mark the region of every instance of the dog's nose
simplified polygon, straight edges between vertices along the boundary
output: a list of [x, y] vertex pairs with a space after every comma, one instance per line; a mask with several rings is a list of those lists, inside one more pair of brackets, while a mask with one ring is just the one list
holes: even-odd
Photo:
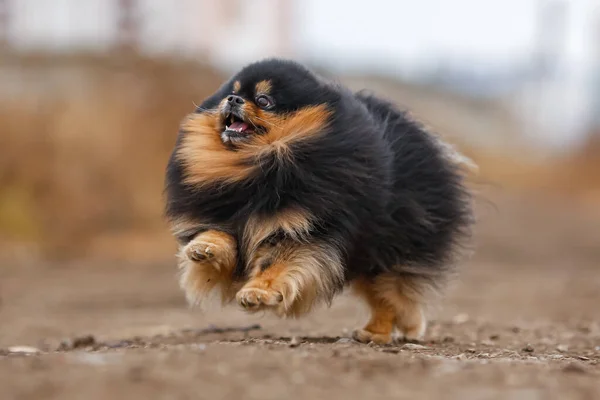
[[227, 97], [227, 101], [230, 105], [234, 106], [235, 105], [241, 105], [245, 102], [243, 98], [239, 96], [235, 95], [231, 95]]

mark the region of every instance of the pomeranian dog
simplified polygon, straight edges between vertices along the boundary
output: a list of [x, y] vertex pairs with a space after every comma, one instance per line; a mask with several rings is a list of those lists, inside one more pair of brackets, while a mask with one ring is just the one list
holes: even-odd
[[354, 331], [354, 338], [361, 342], [390, 343], [396, 328], [408, 340], [421, 340], [426, 330], [426, 304], [445, 284], [472, 229], [472, 205], [458, 153], [388, 102], [365, 92], [354, 93], [336, 83], [330, 82], [292, 60], [268, 59], [245, 66], [183, 121], [166, 173], [166, 214], [179, 245], [180, 284], [190, 303], [197, 304], [213, 292], [219, 295], [224, 304], [235, 302], [249, 312], [269, 310], [280, 316], [296, 317], [309, 312], [317, 303], [328, 303], [348, 285], [369, 307], [372, 315], [364, 328]]

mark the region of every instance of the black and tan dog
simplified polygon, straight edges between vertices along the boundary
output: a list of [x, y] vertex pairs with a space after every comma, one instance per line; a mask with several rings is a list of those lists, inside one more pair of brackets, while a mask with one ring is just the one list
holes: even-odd
[[367, 325], [353, 334], [361, 342], [389, 343], [395, 327], [409, 340], [421, 339], [426, 329], [425, 306], [452, 271], [464, 238], [469, 236], [472, 218], [470, 195], [465, 186], [462, 170], [445, 144], [387, 102], [362, 92], [357, 94], [321, 78], [295, 62], [271, 59], [251, 64], [237, 73], [183, 122], [168, 168], [166, 182], [167, 214], [180, 247], [181, 285], [191, 303], [199, 303], [211, 293], [219, 294], [224, 303], [236, 301], [248, 311], [271, 310], [281, 316], [300, 316], [322, 301], [327, 303], [348, 284], [369, 304], [372, 315]]

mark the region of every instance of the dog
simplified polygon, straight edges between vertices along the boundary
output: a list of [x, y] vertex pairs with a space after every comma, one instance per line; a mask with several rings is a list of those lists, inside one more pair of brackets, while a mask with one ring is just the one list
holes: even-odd
[[371, 316], [365, 327], [352, 333], [359, 342], [389, 343], [397, 329], [406, 340], [421, 341], [427, 329], [426, 306], [445, 285], [462, 256], [473, 222], [472, 203], [459, 153], [449, 150], [448, 145], [391, 103], [365, 91], [355, 93], [337, 83], [325, 79], [293, 60], [265, 59], [245, 66], [183, 120], [165, 173], [166, 216], [179, 245], [180, 284], [190, 304], [202, 303], [210, 294], [217, 294], [224, 304], [236, 302], [248, 312], [271, 311], [282, 317], [300, 317], [322, 303], [328, 303], [348, 286], [369, 305]]

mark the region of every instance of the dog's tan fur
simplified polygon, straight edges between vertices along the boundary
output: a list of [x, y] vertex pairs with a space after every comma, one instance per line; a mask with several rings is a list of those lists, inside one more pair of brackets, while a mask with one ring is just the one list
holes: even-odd
[[258, 94], [268, 95], [271, 92], [272, 86], [271, 82], [268, 80], [264, 80], [259, 82], [255, 85], [255, 93]]
[[239, 287], [233, 280], [233, 272], [236, 265], [237, 249], [235, 238], [224, 232], [213, 230], [209, 230], [199, 234], [191, 241], [180, 248], [178, 255], [180, 274], [180, 285], [184, 291], [190, 304], [200, 304], [213, 290], [217, 289], [224, 304], [233, 299]]
[[182, 123], [182, 129], [189, 132], [178, 152], [177, 157], [184, 164], [186, 178], [185, 183], [199, 187], [217, 182], [239, 182], [260, 172], [261, 159], [274, 153], [281, 162], [293, 162], [293, 157], [289, 145], [299, 141], [308, 140], [315, 135], [322, 134], [331, 114], [324, 105], [306, 107], [288, 115], [276, 115], [246, 102], [244, 109], [245, 116], [254, 123], [267, 129], [264, 135], [254, 135], [246, 142], [241, 142], [235, 152], [229, 149], [222, 143], [220, 135], [224, 128], [220, 115], [217, 111], [191, 115]]
[[398, 328], [405, 340], [417, 341], [422, 339], [426, 331], [425, 306], [426, 293], [431, 290], [425, 281], [388, 274], [378, 276], [371, 280], [359, 279], [354, 282], [353, 287], [356, 294], [365, 300], [371, 311], [371, 317], [365, 328], [354, 331], [354, 339], [363, 342], [374, 342], [382, 344], [391, 343], [394, 327]]
[[268, 310], [274, 311], [279, 316], [295, 317], [305, 314], [321, 301], [330, 302], [336, 291], [337, 283], [343, 279], [343, 267], [341, 257], [337, 249], [325, 244], [305, 243], [287, 240], [274, 246], [264, 245], [256, 251], [250, 263], [250, 279], [236, 296], [239, 304], [249, 311]]

